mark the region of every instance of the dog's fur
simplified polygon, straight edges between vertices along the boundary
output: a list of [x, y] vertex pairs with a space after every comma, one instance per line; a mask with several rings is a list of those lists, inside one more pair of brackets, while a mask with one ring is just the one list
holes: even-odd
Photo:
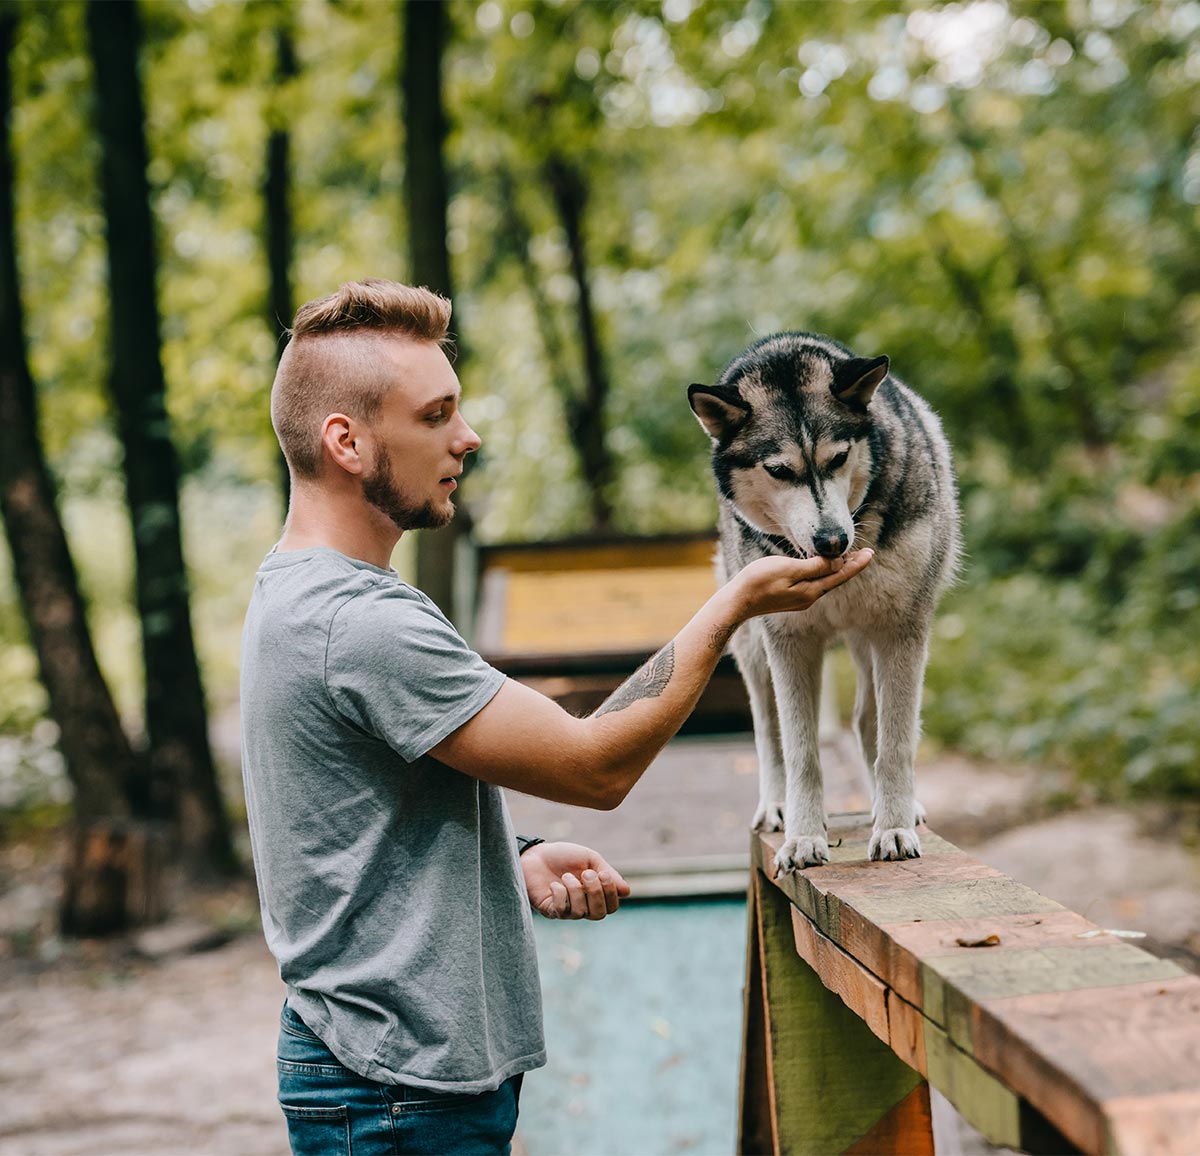
[[920, 700], [935, 601], [954, 575], [959, 551], [959, 516], [950, 452], [937, 418], [926, 403], [888, 372], [888, 358], [861, 359], [830, 338], [806, 333], [782, 333], [760, 340], [729, 363], [714, 386], [691, 385], [688, 400], [713, 444], [712, 463], [720, 498], [718, 571], [722, 581], [762, 555], [838, 557], [851, 548], [872, 547], [876, 555], [866, 571], [827, 594], [807, 611], [752, 619], [735, 636], [731, 647], [743, 675], [751, 702], [760, 770], [760, 802], [753, 824], [759, 830], [785, 830], [785, 840], [775, 862], [780, 872], [828, 862], [828, 849], [817, 732], [822, 660], [828, 642], [843, 635], [859, 672], [854, 721], [864, 760], [874, 773], [873, 832], [868, 850], [872, 859], [904, 859], [921, 854], [916, 827], [925, 818], [914, 796], [913, 767], [919, 732]]

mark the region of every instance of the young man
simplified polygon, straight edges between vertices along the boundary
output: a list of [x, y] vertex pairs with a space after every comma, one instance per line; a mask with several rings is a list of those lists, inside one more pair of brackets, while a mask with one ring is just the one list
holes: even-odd
[[575, 718], [538, 693], [506, 678], [473, 653], [433, 604], [390, 569], [390, 556], [403, 531], [448, 523], [463, 460], [481, 444], [459, 410], [460, 386], [445, 353], [451, 305], [425, 290], [371, 279], [300, 308], [272, 390], [271, 417], [291, 473], [292, 499], [282, 539], [261, 565], [246, 620], [242, 656], [243, 759], [247, 805], [266, 936], [288, 988], [280, 1032], [279, 1091], [294, 1153], [506, 1153], [514, 1131], [521, 1075], [544, 1063], [540, 998], [529, 908], [553, 918], [605, 918], [630, 889], [596, 852], [573, 844], [517, 845], [500, 787], [580, 806], [615, 808], [691, 711], [735, 628], [753, 615], [803, 610], [870, 562], [869, 550], [837, 561], [772, 558], [753, 563], [714, 595], [676, 637], [588, 718]]

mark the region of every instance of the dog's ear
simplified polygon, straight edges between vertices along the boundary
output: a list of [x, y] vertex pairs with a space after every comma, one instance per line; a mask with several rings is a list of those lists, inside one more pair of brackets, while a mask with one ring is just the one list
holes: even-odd
[[709, 436], [718, 441], [728, 438], [742, 426], [750, 415], [750, 408], [742, 398], [736, 387], [708, 386], [700, 384], [691, 384], [688, 390], [688, 399], [694, 413]]
[[873, 397], [878, 386], [888, 374], [889, 362], [888, 356], [881, 356], [873, 359], [853, 358], [839, 363], [835, 366], [832, 392], [840, 401], [854, 409], [865, 410]]

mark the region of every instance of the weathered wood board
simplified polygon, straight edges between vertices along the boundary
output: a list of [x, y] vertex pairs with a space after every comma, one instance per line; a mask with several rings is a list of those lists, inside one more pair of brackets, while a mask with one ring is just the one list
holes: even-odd
[[1033, 1150], [1078, 1148], [1083, 1151], [1190, 1156], [1200, 1150], [1200, 979], [1134, 946], [961, 852], [931, 832], [922, 831], [923, 857], [899, 863], [871, 863], [866, 858], [869, 818], [840, 815], [831, 822], [832, 863], [775, 879], [773, 860], [781, 835], [756, 836], [751, 853], [765, 886], [771, 883], [791, 901], [794, 951], [872, 1032], [943, 1094], [993, 1142]]
[[521, 656], [544, 658], [566, 654], [650, 654], [675, 635], [716, 588], [713, 537], [704, 536], [674, 540], [629, 540], [624, 542], [557, 544], [488, 549], [483, 556], [478, 646], [485, 655], [510, 659]]

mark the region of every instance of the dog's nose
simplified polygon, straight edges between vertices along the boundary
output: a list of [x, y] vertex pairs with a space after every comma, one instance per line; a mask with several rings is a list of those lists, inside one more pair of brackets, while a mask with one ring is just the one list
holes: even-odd
[[832, 559], [838, 557], [844, 553], [848, 544], [848, 538], [845, 532], [839, 529], [823, 528], [817, 530], [814, 534], [813, 542], [817, 553], [823, 557]]

